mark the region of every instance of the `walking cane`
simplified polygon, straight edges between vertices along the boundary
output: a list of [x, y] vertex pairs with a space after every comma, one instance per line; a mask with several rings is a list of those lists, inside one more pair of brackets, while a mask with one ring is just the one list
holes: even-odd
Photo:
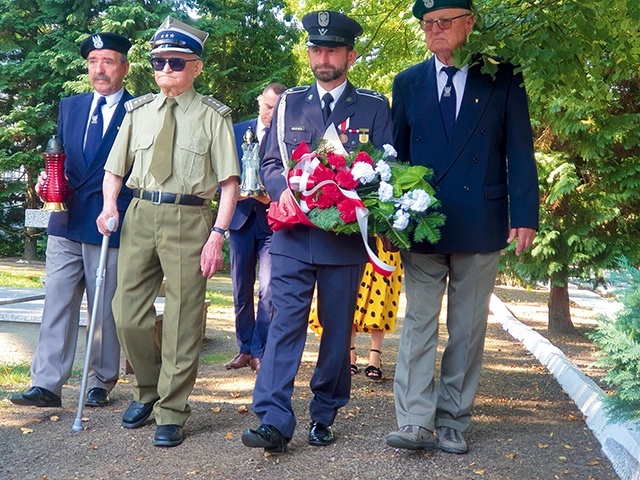
[[[72, 429], [75, 431], [82, 431], [82, 413], [87, 380], [88, 371], [90, 362], [95, 323], [95, 319], [97, 315], [99, 302], [105, 273], [105, 267], [109, 243], [109, 235], [103, 235], [99, 263], [96, 273], [96, 279], [95, 283], [96, 287], [94, 297], [91, 315], [89, 319], [90, 325], [86, 343], [84, 368], [77, 410], [77, 414]], [[109, 218], [107, 222], [107, 227], [110, 233], [115, 230], [115, 218]]]

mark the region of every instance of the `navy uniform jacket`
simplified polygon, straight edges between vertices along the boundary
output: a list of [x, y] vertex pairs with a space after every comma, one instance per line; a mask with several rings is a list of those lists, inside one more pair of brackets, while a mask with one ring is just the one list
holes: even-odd
[[[82, 94], [62, 99], [59, 106], [58, 137], [63, 143], [66, 156], [65, 171], [72, 192], [70, 197], [65, 201], [68, 212], [51, 213], [47, 233], [83, 243], [101, 244], [102, 236], [97, 229], [96, 220], [103, 208], [102, 187], [105, 163], [125, 114], [124, 102], [134, 97], [125, 90], [117, 105], [113, 116], [95, 158], [90, 165], [86, 164], [83, 151], [84, 139], [93, 93]], [[132, 191], [124, 184], [117, 200], [121, 221], [132, 197]], [[120, 229], [110, 235], [109, 247], [119, 247]]]
[[[271, 233], [266, 216], [269, 205], [250, 197], [237, 201], [236, 208], [229, 227], [230, 230], [239, 230], [246, 222], [253, 209], [255, 211], [255, 216], [259, 226], [266, 233]], [[255, 119], [238, 123], [233, 125], [234, 132], [236, 143], [236, 147], [240, 164], [240, 168], [242, 171], [242, 159], [243, 153], [242, 149], [243, 137], [249, 125], [257, 135], [257, 118]], [[266, 135], [262, 140], [266, 140]]]
[[394, 145], [398, 153], [398, 159], [431, 167], [435, 173], [432, 183], [442, 204], [441, 211], [447, 217], [441, 230], [442, 238], [435, 246], [425, 244], [414, 246], [413, 251], [428, 253], [483, 253], [497, 251], [505, 247], [509, 229], [520, 227], [538, 228], [539, 200], [538, 183], [526, 93], [521, 74], [515, 73], [512, 65], [503, 63], [499, 65], [495, 80], [480, 71], [480, 65], [470, 67], [461, 106], [454, 129], [452, 142], [448, 144], [441, 116], [436, 84], [435, 61], [433, 57], [398, 74], [394, 79], [392, 113], [393, 117]]
[[[273, 201], [278, 200], [282, 192], [286, 187], [286, 179], [281, 175], [284, 168], [280, 153], [277, 137], [281, 103], [286, 99], [286, 111], [284, 121], [284, 139], [289, 157], [293, 151], [301, 142], [306, 142], [312, 149], [327, 130], [323, 123], [321, 108], [316, 85], [309, 87], [296, 87], [283, 93], [275, 109], [267, 142], [265, 155], [261, 164], [261, 172], [266, 189]], [[288, 256], [307, 263], [331, 265], [347, 265], [362, 264], [367, 261], [367, 256], [360, 237], [356, 235], [339, 235], [303, 225], [273, 233], [270, 253]], [[349, 117], [349, 126], [348, 141], [344, 144], [346, 151], [353, 151], [359, 144], [359, 132], [368, 132], [368, 141], [381, 150], [383, 145], [392, 143], [392, 136], [389, 105], [385, 97], [375, 92], [356, 88], [348, 81], [346, 88], [336, 103], [328, 121], [337, 127]]]

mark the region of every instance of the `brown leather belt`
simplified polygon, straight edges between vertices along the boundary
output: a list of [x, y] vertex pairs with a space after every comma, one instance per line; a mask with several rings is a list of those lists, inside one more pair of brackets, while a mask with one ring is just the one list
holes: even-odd
[[201, 206], [205, 204], [206, 199], [193, 195], [176, 194], [158, 191], [149, 191], [135, 188], [137, 189], [132, 189], [134, 197], [150, 201], [154, 204], [167, 203], [194, 206]]

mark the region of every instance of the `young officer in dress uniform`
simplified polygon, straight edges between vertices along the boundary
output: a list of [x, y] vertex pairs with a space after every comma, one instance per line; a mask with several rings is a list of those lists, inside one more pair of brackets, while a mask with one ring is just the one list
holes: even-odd
[[[330, 445], [334, 439], [331, 426], [339, 408], [347, 404], [350, 395], [349, 346], [358, 285], [367, 256], [360, 239], [304, 226], [296, 226], [290, 229], [274, 232], [270, 251], [272, 259], [272, 300], [274, 312], [261, 367], [256, 380], [253, 399], [253, 410], [260, 420], [260, 427], [243, 432], [242, 441], [247, 447], [264, 447], [267, 451], [284, 452], [293, 434], [297, 420], [290, 404], [294, 381], [303, 353], [312, 298], [317, 284], [318, 313], [324, 328], [315, 372], [310, 384], [313, 395], [310, 406], [311, 423], [308, 438], [310, 445]], [[321, 11], [306, 14], [301, 21], [308, 34], [308, 59], [317, 82], [312, 87], [297, 87], [283, 93], [274, 114], [261, 167], [264, 184], [270, 197], [284, 209], [292, 209], [294, 200], [282, 174], [284, 164], [295, 148], [302, 142], [312, 145], [322, 137], [330, 123], [335, 126], [346, 149], [350, 151], [362, 143], [371, 142], [377, 149], [390, 142], [392, 137], [389, 105], [385, 97], [375, 92], [357, 89], [347, 80], [347, 70], [356, 61], [355, 38], [362, 33], [361, 25], [348, 17], [335, 11]]]
[[[152, 63], [160, 93], [146, 95], [126, 103], [128, 112], [107, 162], [104, 186], [105, 206], [98, 220], [99, 230], [106, 235], [109, 217], [119, 218], [114, 201], [126, 174], [131, 172], [127, 185], [133, 189], [134, 197], [122, 226], [121, 256], [118, 267], [118, 286], [113, 304], [118, 334], [123, 350], [135, 373], [134, 400], [124, 414], [122, 423], [125, 428], [136, 428], [143, 424], [153, 410], [157, 426], [154, 441], [155, 446], [175, 446], [183, 441], [183, 427], [191, 411], [187, 401], [196, 379], [203, 327], [202, 311], [207, 277], [211, 278], [223, 264], [222, 249], [237, 197], [239, 169], [229, 108], [210, 97], [203, 97], [194, 90], [193, 83], [202, 70], [203, 64], [199, 57], [208, 34], [168, 17], [153, 37]], [[164, 277], [166, 277], [166, 300], [163, 320], [161, 348], [159, 352], [154, 340], [155, 318], [154, 300]], [[209, 202], [221, 188], [219, 210], [214, 224]]]

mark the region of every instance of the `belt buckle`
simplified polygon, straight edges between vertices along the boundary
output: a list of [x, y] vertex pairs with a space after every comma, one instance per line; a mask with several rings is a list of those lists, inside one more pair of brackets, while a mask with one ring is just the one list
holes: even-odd
[[[162, 192], [159, 190], [154, 190], [156, 191], [152, 191], [151, 203], [155, 205], [159, 205], [161, 202], [161, 198]], [[156, 197], [156, 193], [157, 195], [157, 200]]]

